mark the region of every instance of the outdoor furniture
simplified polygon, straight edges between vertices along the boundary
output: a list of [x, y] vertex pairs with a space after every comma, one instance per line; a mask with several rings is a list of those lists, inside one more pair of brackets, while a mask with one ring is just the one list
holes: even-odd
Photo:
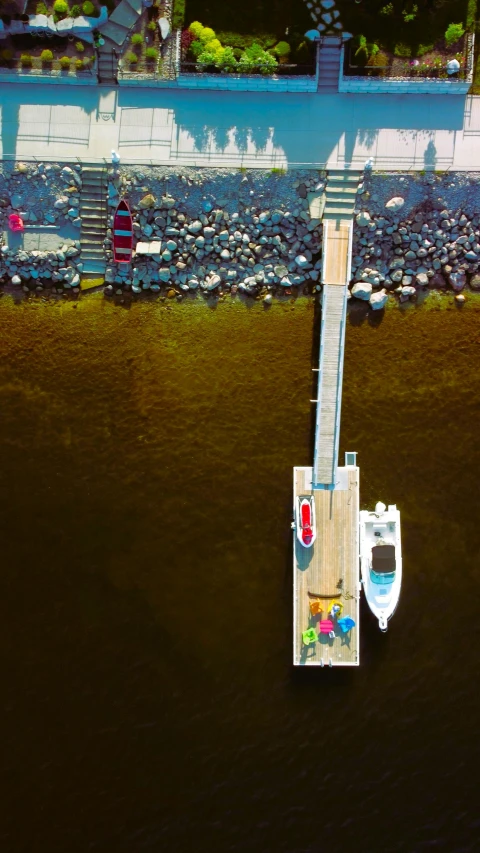
[[9, 215], [8, 220], [9, 227], [12, 232], [20, 232], [24, 231], [24, 223], [22, 219], [18, 214], [13, 213]]
[[349, 616], [345, 616], [337, 620], [337, 624], [342, 632], [342, 633], [346, 633], [351, 630], [355, 626], [355, 622], [353, 618]]
[[329, 615], [333, 618], [338, 618], [341, 614], [343, 607], [342, 603], [336, 600], [333, 600], [329, 602], [328, 611]]
[[323, 609], [319, 600], [310, 600], [309, 603], [309, 607], [311, 615], [314, 616], [321, 614], [323, 611]]
[[302, 633], [302, 638], [303, 644], [307, 645], [311, 645], [317, 641], [317, 634], [314, 628], [310, 628], [303, 632]]
[[320, 634], [327, 634], [331, 639], [335, 638], [334, 625], [333, 621], [329, 619], [321, 620], [319, 626]]

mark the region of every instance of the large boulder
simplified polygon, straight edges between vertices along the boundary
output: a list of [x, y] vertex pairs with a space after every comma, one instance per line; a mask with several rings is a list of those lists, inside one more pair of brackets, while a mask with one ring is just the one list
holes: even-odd
[[459, 292], [463, 290], [466, 284], [466, 273], [462, 270], [458, 270], [460, 271], [450, 273], [448, 277], [449, 282], [452, 288], [455, 292]]
[[374, 310], [378, 310], [383, 309], [388, 300], [388, 294], [384, 288], [379, 291], [371, 294], [369, 301], [370, 307]]
[[359, 227], [367, 227], [369, 224], [371, 220], [370, 214], [369, 213], [365, 211], [361, 211], [357, 216], [356, 218], [356, 222]]
[[404, 198], [400, 196], [396, 197], [392, 197], [385, 205], [386, 209], [393, 213], [397, 212], [404, 206], [405, 202]]
[[138, 205], [139, 209], [150, 209], [155, 207], [156, 200], [154, 194], [148, 193], [139, 201]]
[[352, 295], [358, 299], [366, 301], [370, 299], [372, 292], [372, 284], [368, 282], [362, 282], [356, 282], [353, 286], [351, 290]]
[[476, 274], [471, 277], [470, 282], [470, 287], [475, 290], [480, 290], [480, 274]]

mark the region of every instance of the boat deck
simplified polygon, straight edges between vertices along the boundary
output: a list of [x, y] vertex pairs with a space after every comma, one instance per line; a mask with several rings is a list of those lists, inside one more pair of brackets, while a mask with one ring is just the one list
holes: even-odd
[[[316, 515], [316, 540], [311, 548], [303, 548], [294, 530], [294, 665], [343, 666], [359, 666], [359, 544], [358, 540], [359, 520], [359, 468], [355, 466], [337, 468], [335, 489], [312, 489], [312, 467], [294, 468], [294, 508], [297, 496], [314, 496]], [[340, 616], [351, 616], [356, 626], [344, 635], [337, 627], [334, 639], [323, 633], [318, 641], [310, 645], [305, 645], [302, 640], [302, 633], [312, 626], [318, 629], [320, 616], [311, 616], [310, 603], [316, 597], [322, 611], [321, 619], [330, 619], [328, 611], [333, 599], [344, 607]]]

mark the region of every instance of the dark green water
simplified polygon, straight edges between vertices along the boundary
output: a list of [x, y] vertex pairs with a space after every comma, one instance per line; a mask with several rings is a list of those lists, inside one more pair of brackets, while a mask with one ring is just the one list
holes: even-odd
[[308, 853], [404, 853], [478, 850], [478, 665], [480, 405], [480, 300], [472, 297], [461, 312], [444, 297], [421, 308], [389, 309], [381, 323], [350, 322], [347, 334], [341, 450], [358, 450], [362, 505], [396, 501], [402, 512], [404, 583], [400, 606], [387, 636], [380, 635], [366, 609], [362, 613], [362, 665], [357, 672], [292, 672], [291, 494], [293, 465], [308, 464], [311, 457], [312, 352], [316, 358], [318, 319], [309, 300], [265, 309], [226, 302], [211, 310], [202, 304], [135, 304], [129, 311], [91, 295], [77, 304], [13, 304], [7, 296], [0, 301], [0, 410], [2, 749], [2, 849], [8, 853], [110, 853], [216, 851]]

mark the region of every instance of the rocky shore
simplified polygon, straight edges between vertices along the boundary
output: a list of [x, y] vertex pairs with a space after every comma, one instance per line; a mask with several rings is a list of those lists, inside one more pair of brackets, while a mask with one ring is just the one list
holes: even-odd
[[[187, 295], [214, 299], [231, 293], [270, 302], [277, 297], [319, 293], [322, 229], [320, 220], [311, 217], [311, 199], [323, 191], [326, 174], [316, 170], [278, 171], [183, 169], [181, 173], [163, 167], [109, 167], [108, 202], [111, 218], [120, 197], [127, 197], [134, 216], [136, 255], [130, 267], [112, 263], [112, 231], [107, 229], [104, 245], [106, 254], [105, 295], [135, 298], [150, 292], [178, 300]], [[367, 172], [356, 199], [350, 296], [380, 310], [390, 298], [404, 303], [431, 289], [453, 291], [458, 302], [465, 299], [464, 290], [480, 290], [480, 175], [460, 173], [382, 174]], [[4, 289], [60, 294], [79, 293], [83, 266], [81, 261], [79, 204], [83, 172], [79, 164], [16, 163], [0, 166], [0, 280]], [[40, 249], [16, 248], [8, 237], [7, 220], [12, 211], [20, 212], [29, 233], [39, 231]], [[62, 227], [72, 233], [55, 250], [40, 248], [43, 232], [62, 233]]]
[[[110, 264], [106, 270], [107, 293], [113, 293], [115, 289], [131, 288], [133, 293], [166, 290], [168, 296], [197, 291], [212, 295], [226, 292], [268, 296], [277, 291], [288, 294], [311, 289], [311, 283], [319, 280], [322, 229], [320, 220], [310, 218], [308, 193], [325, 184], [319, 173], [297, 172], [285, 174], [232, 170], [200, 171], [188, 168], [180, 175], [173, 175], [163, 169], [136, 169], [120, 167], [109, 179], [109, 203], [114, 209], [120, 196], [127, 196], [134, 216], [134, 231], [137, 242], [135, 261], [129, 270]], [[107, 255], [111, 257], [111, 231], [105, 243]]]

